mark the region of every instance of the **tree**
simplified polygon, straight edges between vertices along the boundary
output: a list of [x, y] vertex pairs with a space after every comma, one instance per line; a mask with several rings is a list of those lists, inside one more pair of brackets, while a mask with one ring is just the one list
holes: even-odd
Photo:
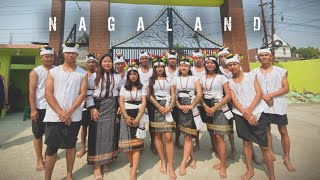
[[312, 47], [309, 47], [305, 48], [300, 48], [296, 50], [297, 55], [298, 54], [301, 54], [302, 57], [306, 59], [312, 59], [317, 58], [315, 59], [319, 58], [320, 54], [320, 53], [319, 49]]

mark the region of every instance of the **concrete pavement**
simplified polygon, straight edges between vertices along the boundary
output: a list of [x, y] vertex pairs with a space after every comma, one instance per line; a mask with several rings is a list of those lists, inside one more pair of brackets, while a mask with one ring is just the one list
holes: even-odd
[[[282, 148], [279, 134], [276, 126], [272, 126], [274, 150], [276, 155], [275, 168], [276, 179], [287, 180], [287, 179], [300, 180], [312, 180], [320, 178], [320, 174], [318, 170], [319, 160], [318, 154], [320, 151], [320, 103], [308, 104], [290, 104], [288, 112], [289, 123], [288, 128], [291, 141], [291, 161], [298, 171], [293, 173], [288, 172], [283, 164], [282, 157]], [[36, 161], [33, 143], [33, 137], [31, 129], [31, 121], [22, 121], [22, 113], [10, 114], [4, 119], [0, 119], [0, 143], [2, 147], [0, 151], [0, 180], [14, 179], [15, 180], [31, 180], [44, 179], [44, 172], [35, 172]], [[175, 161], [174, 165], [179, 179], [219, 179], [218, 171], [212, 170], [211, 166], [219, 161], [210, 149], [210, 138], [204, 127], [200, 135], [200, 141], [201, 149], [195, 154], [197, 159], [197, 165], [196, 169], [187, 168], [188, 174], [183, 177], [178, 175], [179, 164], [182, 158], [182, 150], [175, 149]], [[149, 138], [145, 140], [145, 149], [142, 155], [139, 166], [138, 179], [145, 180], [156, 180], [169, 179], [169, 175], [163, 175], [159, 172], [160, 164], [159, 157], [152, 154], [149, 148], [150, 142]], [[246, 171], [242, 149], [242, 140], [236, 137], [235, 141], [237, 149], [237, 159], [233, 162], [229, 157], [227, 163], [228, 166], [227, 171], [229, 180], [240, 179], [240, 175]], [[129, 166], [125, 154], [120, 154], [119, 158], [114, 162], [110, 164], [110, 173], [103, 179], [121, 180], [128, 179]], [[81, 159], [76, 158], [74, 169], [74, 179], [94, 179], [92, 172], [92, 167], [86, 164], [86, 155]], [[53, 179], [64, 179], [66, 174], [66, 162], [64, 150], [59, 150], [59, 155], [61, 159], [57, 161], [53, 174]], [[267, 170], [266, 166], [255, 166], [255, 176], [251, 179], [267, 179]], [[255, 150], [261, 158], [261, 152], [256, 145]], [[226, 138], [228, 154], [230, 151], [230, 147], [229, 142]], [[77, 151], [81, 147], [78, 140]]]

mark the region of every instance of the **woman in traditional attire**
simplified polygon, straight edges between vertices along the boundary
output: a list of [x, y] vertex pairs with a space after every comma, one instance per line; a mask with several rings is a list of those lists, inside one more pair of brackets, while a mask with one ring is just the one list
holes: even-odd
[[172, 135], [176, 128], [176, 124], [173, 119], [171, 112], [175, 103], [175, 90], [173, 85], [172, 87], [172, 79], [167, 77], [165, 70], [165, 65], [166, 57], [164, 57], [160, 60], [155, 59], [153, 73], [148, 83], [147, 88], [149, 98], [152, 104], [149, 109], [150, 130], [155, 134], [155, 139], [154, 143], [161, 161], [160, 173], [167, 174], [167, 164], [165, 158], [164, 151], [164, 147], [162, 137], [164, 134], [166, 145], [166, 151], [168, 162], [169, 171], [169, 175], [171, 179], [175, 179], [177, 177], [174, 170], [173, 166], [174, 158], [174, 145], [172, 139]]
[[222, 74], [219, 69], [218, 60], [216, 56], [210, 56], [205, 58], [205, 65], [206, 75], [202, 76], [200, 80], [203, 90], [203, 97], [202, 106], [199, 107], [202, 121], [207, 124], [207, 129], [215, 143], [215, 146], [219, 155], [220, 162], [212, 167], [216, 170], [220, 170], [220, 178], [223, 179], [227, 178], [226, 167], [226, 146], [224, 138], [224, 135], [228, 135], [230, 131], [230, 127], [228, 123], [228, 119], [232, 119], [233, 115], [226, 104], [231, 100], [231, 93], [227, 77]]
[[93, 165], [95, 179], [102, 179], [102, 173], [106, 175], [109, 171], [108, 163], [116, 159], [118, 155], [118, 139], [116, 139], [116, 116], [118, 108], [118, 99], [117, 97], [119, 92], [118, 89], [124, 84], [120, 75], [115, 73], [113, 67], [112, 57], [108, 54], [104, 54], [101, 58], [98, 64], [97, 72], [90, 76], [88, 83], [87, 102], [87, 107], [90, 111], [92, 121], [89, 124], [88, 147], [88, 153], [87, 160], [89, 165]]
[[145, 88], [140, 81], [138, 70], [136, 67], [130, 67], [128, 70], [125, 86], [121, 87], [120, 94], [120, 108], [122, 115], [120, 122], [120, 131], [119, 150], [126, 153], [130, 163], [130, 180], [137, 180], [137, 170], [140, 158], [140, 154], [143, 149], [144, 145], [143, 139], [145, 138], [145, 123], [147, 120], [144, 113], [146, 106], [146, 93]]
[[190, 156], [191, 163], [190, 163], [189, 167], [194, 169], [196, 166], [196, 162], [194, 154], [192, 147], [192, 138], [197, 138], [197, 131], [202, 127], [202, 122], [198, 111], [197, 106], [202, 96], [201, 84], [199, 80], [196, 76], [192, 76], [191, 68], [192, 60], [182, 59], [180, 63], [179, 76], [173, 80], [173, 85], [175, 86], [178, 98], [176, 102], [178, 109], [178, 126], [182, 134], [184, 134], [184, 149], [183, 158], [180, 165], [179, 173], [182, 177], [187, 174], [186, 168], [186, 164], [189, 157]]

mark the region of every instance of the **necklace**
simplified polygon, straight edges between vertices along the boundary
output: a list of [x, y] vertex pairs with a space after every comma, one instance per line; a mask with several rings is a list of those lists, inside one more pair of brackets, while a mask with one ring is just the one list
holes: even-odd
[[132, 93], [132, 89], [130, 92], [131, 99], [132, 101], [136, 101], [137, 100], [138, 90], [136, 92], [135, 98], [133, 98]]
[[188, 76], [186, 84], [184, 88], [182, 86], [181, 75], [180, 78], [180, 85], [181, 89], [187, 89], [188, 81], [190, 76]]
[[205, 86], [205, 90], [207, 91], [211, 91], [212, 90], [212, 86], [215, 78], [217, 76], [215, 75], [214, 75], [210, 85], [210, 89], [207, 88], [207, 79], [208, 79], [206, 75]]
[[160, 90], [164, 90], [165, 88], [165, 80], [163, 80], [163, 87], [161, 87], [160, 80], [159, 78], [158, 82], [160, 89]]

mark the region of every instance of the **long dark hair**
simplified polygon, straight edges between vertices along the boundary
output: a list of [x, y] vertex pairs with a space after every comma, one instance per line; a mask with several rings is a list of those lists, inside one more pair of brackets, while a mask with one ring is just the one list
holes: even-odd
[[[217, 74], [222, 74], [220, 70], [218, 62], [214, 60], [212, 60], [215, 65], [214, 73]], [[205, 67], [206, 74], [208, 74], [209, 71], [208, 70], [206, 66]]]
[[[109, 57], [111, 59], [111, 63], [113, 64], [113, 60], [111, 55], [109, 54], [105, 54], [99, 59], [98, 63], [96, 75], [95, 82], [95, 83], [97, 86], [104, 75], [105, 72], [103, 68], [102, 67], [102, 60], [107, 57]], [[115, 73], [113, 66], [112, 67], [110, 71], [111, 74]]]
[[[124, 87], [127, 91], [131, 91], [133, 86], [136, 86], [137, 88], [137, 90], [139, 90], [143, 88], [143, 86], [141, 82], [140, 81], [140, 76], [138, 72], [139, 71], [133, 70], [129, 70], [127, 73], [127, 78], [126, 83]], [[136, 73], [138, 77], [136, 82], [131, 82], [129, 77], [131, 72], [135, 72]]]
[[[156, 69], [158, 66], [155, 66], [153, 69], [153, 73], [149, 80], [149, 85], [150, 95], [154, 95], [154, 89], [153, 87], [155, 83], [155, 81], [158, 77], [158, 75], [156, 71]], [[165, 66], [161, 65], [160, 66], [162, 66], [164, 70], [162, 74], [163, 78], [164, 76], [167, 81], [167, 76], [165, 70]]]

